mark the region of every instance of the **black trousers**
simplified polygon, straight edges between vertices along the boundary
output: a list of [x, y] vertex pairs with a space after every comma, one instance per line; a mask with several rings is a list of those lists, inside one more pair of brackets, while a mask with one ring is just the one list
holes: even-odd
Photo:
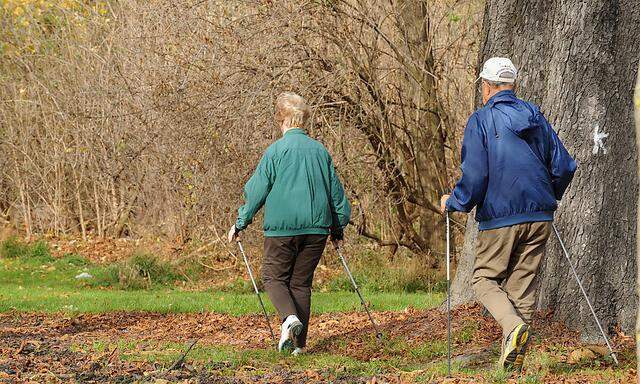
[[295, 342], [296, 347], [305, 347], [310, 316], [311, 294], [311, 287], [314, 273], [326, 244], [328, 235], [299, 235], [288, 237], [265, 237], [264, 248], [264, 254], [262, 270], [262, 279], [268, 295], [283, 321], [290, 315], [296, 315], [303, 324], [303, 330]]

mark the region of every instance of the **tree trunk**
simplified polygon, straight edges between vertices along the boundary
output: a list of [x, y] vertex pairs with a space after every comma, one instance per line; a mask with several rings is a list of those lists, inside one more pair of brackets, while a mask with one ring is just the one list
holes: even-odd
[[[636, 146], [640, 152], [640, 68], [637, 78], [634, 99], [635, 122], [636, 142]], [[637, 342], [640, 335], [640, 306], [638, 309], [636, 321], [636, 333], [635, 337], [636, 343], [636, 350], [638, 378], [638, 383], [640, 383], [640, 343]], [[640, 244], [637, 240], [640, 236], [636, 237], [636, 266], [637, 270], [636, 289], [636, 294], [640, 296]], [[637, 215], [637, 230], [640, 230], [640, 215]], [[638, 163], [637, 171], [640, 179], [640, 163]], [[640, 212], [640, 197], [639, 195], [638, 204], [638, 208]]]
[[[520, 71], [517, 91], [520, 97], [537, 103], [578, 163], [578, 170], [556, 214], [556, 223], [603, 325], [611, 333], [617, 324], [626, 332], [633, 331], [637, 302], [634, 286], [629, 283], [637, 277], [633, 245], [636, 239], [637, 187], [635, 133], [630, 127], [633, 123], [631, 97], [638, 68], [637, 53], [640, 48], [640, 40], [634, 35], [640, 27], [640, 3], [629, 0], [607, 2], [591, 0], [579, 2], [552, 0], [487, 0], [483, 29], [483, 48], [480, 56], [481, 62], [492, 56], [509, 56]], [[586, 339], [598, 337], [598, 332], [585, 301], [571, 276], [556, 239], [552, 238], [549, 242], [546, 261], [541, 274], [540, 308], [552, 308], [556, 318], [581, 331]]]
[[475, 242], [478, 232], [478, 226], [474, 218], [475, 209], [468, 217], [466, 222], [465, 241], [461, 252], [458, 256], [456, 271], [452, 284], [451, 289], [452, 305], [457, 305], [472, 301], [474, 300], [474, 295], [471, 284], [471, 280], [475, 258]]
[[[433, 52], [433, 37], [428, 29], [430, 21], [428, 3], [404, 0], [397, 3], [400, 14], [399, 21], [403, 24], [399, 29], [407, 36], [412, 36], [406, 46], [406, 56], [412, 56], [414, 62], [422, 64], [424, 71], [416, 71], [416, 78], [407, 78], [403, 86], [411, 102], [423, 110], [438, 111], [443, 111], [443, 107], [437, 93], [437, 84], [433, 75], [436, 63]], [[422, 145], [428, 146], [429, 150], [416, 151], [415, 168], [416, 178], [419, 182], [423, 200], [437, 202], [442, 194], [446, 182], [442, 171], [446, 169], [444, 133], [444, 113], [422, 113], [412, 131], [412, 136]], [[444, 222], [442, 215], [427, 209], [421, 209], [419, 234], [432, 249], [439, 251], [445, 248], [444, 237]]]

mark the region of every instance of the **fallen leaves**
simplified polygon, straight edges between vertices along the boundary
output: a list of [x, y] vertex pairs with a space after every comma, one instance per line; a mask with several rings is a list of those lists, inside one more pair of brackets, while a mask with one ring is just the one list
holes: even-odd
[[591, 350], [587, 348], [579, 348], [572, 351], [569, 355], [567, 362], [569, 364], [578, 364], [594, 360], [596, 358], [596, 354]]
[[[384, 343], [378, 344], [366, 314], [361, 312], [324, 314], [312, 318], [309, 353], [325, 353], [350, 357], [357, 361], [403, 361], [408, 359], [425, 364], [425, 368], [408, 371], [389, 368], [373, 377], [351, 376], [345, 367], [338, 367], [330, 371], [315, 369], [292, 370], [275, 364], [267, 371], [250, 361], [236, 368], [231, 379], [224, 374], [234, 365], [228, 361], [210, 361], [209, 368], [185, 366], [169, 375], [153, 360], [159, 356], [175, 355], [181, 351], [174, 347], [154, 349], [160, 343], [179, 342], [200, 338], [199, 345], [229, 345], [239, 350], [246, 349], [271, 348], [270, 335], [262, 317], [257, 315], [237, 317], [213, 313], [171, 314], [121, 312], [102, 314], [81, 314], [71, 317], [42, 314], [8, 313], [0, 314], [0, 380], [50, 382], [74, 381], [83, 382], [143, 381], [161, 384], [168, 382], [256, 383], [319, 383], [331, 381], [338, 383], [410, 383], [427, 378], [427, 382], [470, 383], [485, 382], [481, 376], [463, 376], [446, 379], [426, 369], [428, 364], [440, 361], [444, 358], [442, 350], [428, 348], [415, 353], [420, 346], [441, 345], [446, 337], [446, 314], [436, 310], [408, 310], [397, 312], [377, 312], [373, 314], [385, 335]], [[605, 382], [612, 367], [604, 357], [609, 353], [604, 345], [581, 345], [578, 335], [551, 321], [544, 314], [538, 317], [533, 327], [542, 343], [533, 342], [533, 350], [544, 353], [560, 367], [587, 365], [594, 370], [589, 377], [574, 371], [569, 378], [560, 374], [546, 373], [544, 383], [589, 383], [594, 376]], [[483, 316], [478, 306], [457, 307], [453, 312], [453, 332], [471, 332], [469, 337], [454, 337], [454, 362], [481, 367], [492, 366], [495, 360], [495, 345], [502, 332], [492, 319]], [[121, 360], [130, 353], [115, 346], [129, 341], [136, 346], [132, 356], [143, 357], [140, 361]], [[621, 384], [635, 375], [635, 369], [615, 372]], [[615, 338], [616, 348], [634, 348], [626, 338]], [[106, 348], [98, 351], [91, 347], [95, 342], [106, 343]], [[273, 326], [279, 325], [274, 317]]]
[[609, 352], [608, 348], [604, 345], [586, 345], [585, 347], [600, 357], [608, 356]]

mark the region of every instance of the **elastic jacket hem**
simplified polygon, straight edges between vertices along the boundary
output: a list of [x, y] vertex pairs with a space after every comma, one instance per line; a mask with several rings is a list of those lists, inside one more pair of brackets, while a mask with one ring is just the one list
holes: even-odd
[[330, 231], [328, 228], [304, 228], [302, 229], [293, 229], [271, 230], [264, 230], [264, 237], [285, 237], [303, 235], [328, 235]]
[[538, 222], [553, 221], [554, 213], [553, 211], [541, 211], [537, 212], [530, 212], [503, 217], [493, 219], [479, 222], [479, 230], [489, 230], [530, 222]]

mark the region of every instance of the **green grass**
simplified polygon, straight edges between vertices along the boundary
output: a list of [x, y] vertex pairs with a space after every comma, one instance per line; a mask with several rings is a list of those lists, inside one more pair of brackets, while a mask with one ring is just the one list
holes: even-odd
[[[386, 357], [381, 359], [361, 360], [340, 354], [322, 353], [307, 354], [297, 357], [281, 354], [270, 349], [243, 349], [232, 346], [197, 343], [187, 357], [190, 364], [206, 368], [220, 375], [233, 376], [246, 369], [253, 374], [262, 374], [273, 371], [274, 367], [297, 372], [311, 370], [320, 374], [344, 379], [350, 377], [367, 377], [392, 372], [397, 375], [408, 375], [404, 382], [430, 383], [447, 375], [446, 346], [444, 340], [409, 346], [401, 339], [385, 340], [384, 345], [375, 347], [384, 349]], [[529, 357], [527, 373], [514, 378], [511, 374], [493, 366], [477, 369], [468, 368], [454, 360], [451, 371], [454, 377], [469, 378], [482, 378], [481, 382], [498, 384], [512, 382], [520, 384], [537, 384], [545, 382], [546, 375], [558, 375], [554, 377], [571, 379], [574, 374], [581, 375], [581, 379], [592, 377], [595, 382], [608, 382], [625, 377], [625, 370], [601, 370], [579, 367], [572, 371], [560, 370], [552, 361], [546, 360], [540, 365], [539, 352], [532, 351]], [[189, 343], [166, 342], [149, 340], [139, 341], [127, 339], [111, 340], [106, 339], [95, 341], [91, 344], [75, 344], [71, 350], [93, 355], [100, 354], [117, 349], [120, 359], [135, 362], [151, 362], [166, 368], [181, 355]], [[371, 339], [360, 347], [367, 349], [374, 349], [375, 340]]]
[[31, 244], [26, 244], [20, 241], [17, 238], [13, 237], [3, 241], [0, 245], [0, 257], [10, 259], [22, 258], [37, 262], [47, 262], [54, 261], [49, 251], [47, 243], [41, 240]]
[[186, 281], [185, 277], [180, 275], [178, 268], [150, 254], [142, 252], [136, 252], [128, 259], [110, 266], [103, 272], [90, 284], [96, 286], [108, 286], [134, 290], [141, 289], [148, 289], [153, 287], [170, 285], [182, 281]]
[[[429, 293], [445, 291], [446, 286], [442, 276], [424, 264], [424, 260], [417, 258], [405, 258], [399, 257], [391, 263], [384, 254], [370, 249], [365, 249], [350, 261], [354, 276], [360, 287], [370, 292], [401, 292], [416, 293], [420, 292]], [[326, 289], [330, 291], [352, 291], [353, 289], [350, 281], [346, 275], [341, 275], [326, 284]]]
[[[247, 367], [255, 373], [272, 371], [276, 367], [298, 372], [309, 370], [342, 378], [351, 376], [366, 377], [393, 372], [399, 375], [407, 374], [411, 379], [405, 382], [429, 383], [438, 378], [444, 378], [447, 374], [446, 345], [444, 341], [438, 341], [409, 346], [402, 339], [385, 340], [384, 344], [374, 346], [384, 350], [386, 357], [382, 359], [361, 360], [340, 354], [316, 353], [294, 357], [281, 354], [269, 349], [240, 349], [230, 346], [197, 344], [189, 354], [188, 360], [198, 365], [202, 365], [218, 374], [232, 376]], [[136, 341], [121, 339], [96, 341], [91, 344], [75, 344], [74, 351], [91, 354], [113, 351], [116, 347], [122, 360], [153, 362], [165, 367], [175, 361], [185, 349], [188, 343], [163, 342], [159, 341]], [[450, 369], [455, 377], [482, 377], [486, 383], [507, 383], [512, 377], [511, 373], [495, 368], [470, 369], [455, 361]], [[557, 371], [550, 365], [528, 369], [527, 374], [515, 378], [518, 384], [538, 384], [544, 382], [544, 374], [554, 374], [567, 378], [571, 378], [571, 372]], [[574, 373], [596, 377], [603, 375], [609, 379], [618, 379], [624, 377], [624, 371], [603, 371], [577, 368]], [[373, 345], [366, 343], [360, 347], [367, 349], [374, 349]], [[533, 352], [532, 360], [537, 360]], [[376, 343], [372, 338], [369, 343]]]
[[[260, 309], [255, 294], [250, 293], [199, 291], [191, 291], [174, 287], [158, 286], [143, 290], [127, 290], [101, 287], [97, 284], [78, 281], [73, 277], [82, 272], [87, 272], [95, 276], [98, 281], [102, 275], [110, 273], [109, 267], [92, 265], [77, 255], [68, 255], [60, 259], [37, 257], [33, 258], [27, 257], [0, 258], [0, 311], [83, 312], [97, 313], [115, 311], [186, 312], [208, 311], [236, 315], [259, 313]], [[432, 294], [364, 292], [366, 298], [370, 303], [372, 310], [402, 310], [409, 306], [417, 308], [428, 308], [440, 304], [444, 297], [439, 293]], [[341, 312], [361, 309], [356, 295], [351, 292], [319, 292], [313, 294], [312, 305], [314, 313]], [[262, 293], [269, 311], [275, 312], [265, 294]]]
[[[325, 353], [317, 353], [304, 355], [296, 357], [279, 353], [271, 349], [240, 349], [230, 346], [208, 345], [197, 344], [189, 354], [189, 360], [200, 363], [222, 375], [233, 375], [238, 370], [248, 366], [253, 370], [272, 370], [275, 365], [295, 371], [310, 370], [317, 370], [340, 377], [351, 376], [370, 376], [383, 373], [387, 373], [391, 370], [398, 372], [410, 372], [424, 369], [424, 360], [410, 359], [399, 357], [394, 357], [386, 359], [363, 361], [347, 356]], [[77, 344], [73, 349], [78, 352], [89, 353], [100, 353], [117, 348], [121, 359], [131, 361], [143, 361], [159, 363], [167, 367], [180, 356], [187, 346], [179, 343], [151, 342], [137, 343], [126, 340], [114, 341], [98, 341], [90, 345]], [[436, 373], [440, 376], [446, 374], [446, 367], [444, 371], [440, 363], [431, 365], [431, 371]]]
[[[58, 259], [52, 258], [44, 241], [27, 245], [14, 240], [0, 244], [0, 311], [23, 311], [80, 313], [85, 312], [99, 313], [112, 311], [195, 312], [209, 311], [234, 315], [257, 314], [261, 311], [255, 295], [247, 290], [247, 282], [239, 279], [225, 291], [190, 291], [169, 266], [148, 255], [135, 255], [124, 263], [104, 266], [92, 264], [82, 257], [70, 254]], [[231, 376], [238, 371], [249, 370], [251, 374], [268, 373], [278, 366], [297, 371], [312, 370], [348, 381], [350, 376], [364, 377], [392, 372], [410, 377], [409, 382], [431, 382], [446, 375], [446, 340], [439, 340], [411, 345], [401, 337], [385, 339], [382, 345], [375, 344], [375, 338], [372, 334], [357, 347], [365, 350], [364, 356], [382, 351], [385, 358], [360, 360], [338, 354], [318, 353], [296, 358], [282, 355], [270, 350], [242, 349], [233, 346], [197, 344], [187, 359], [218, 373]], [[376, 272], [376, 268], [363, 269], [364, 295], [374, 310], [402, 310], [407, 307], [430, 308], [440, 304], [445, 296], [428, 283], [418, 285], [419, 274], [397, 279], [392, 283], [384, 282], [385, 276], [392, 276], [396, 272]], [[562, 345], [552, 345], [544, 351], [535, 351], [527, 357], [528, 374], [517, 379], [517, 383], [534, 384], [543, 382], [548, 374], [569, 378], [576, 375], [585, 375], [607, 381], [624, 378], [625, 371], [602, 367], [601, 359], [582, 364], [570, 365], [557, 358], [570, 352]], [[184, 351], [185, 345], [158, 340], [106, 339], [87, 344], [77, 344], [73, 347], [83, 353], [94, 354], [117, 348], [121, 358], [126, 360], [155, 362], [167, 366]], [[314, 293], [312, 303], [314, 313], [342, 312], [362, 309], [358, 297], [338, 280], [331, 291]], [[454, 361], [452, 368], [454, 375], [464, 377], [482, 377], [484, 382], [507, 383], [506, 373], [484, 365], [471, 365]], [[474, 339], [479, 329], [477, 324], [468, 321], [452, 335], [455, 343], [467, 343]], [[347, 345], [347, 339], [318, 340], [321, 350], [343, 350]], [[400, 284], [396, 288], [416, 293], [383, 292], [384, 284]], [[96, 277], [89, 282], [76, 280], [75, 275], [85, 271]], [[269, 312], [275, 312], [266, 296], [262, 293]], [[629, 356], [623, 356], [625, 361], [634, 361], [632, 350]], [[122, 284], [121, 273], [130, 273]]]

